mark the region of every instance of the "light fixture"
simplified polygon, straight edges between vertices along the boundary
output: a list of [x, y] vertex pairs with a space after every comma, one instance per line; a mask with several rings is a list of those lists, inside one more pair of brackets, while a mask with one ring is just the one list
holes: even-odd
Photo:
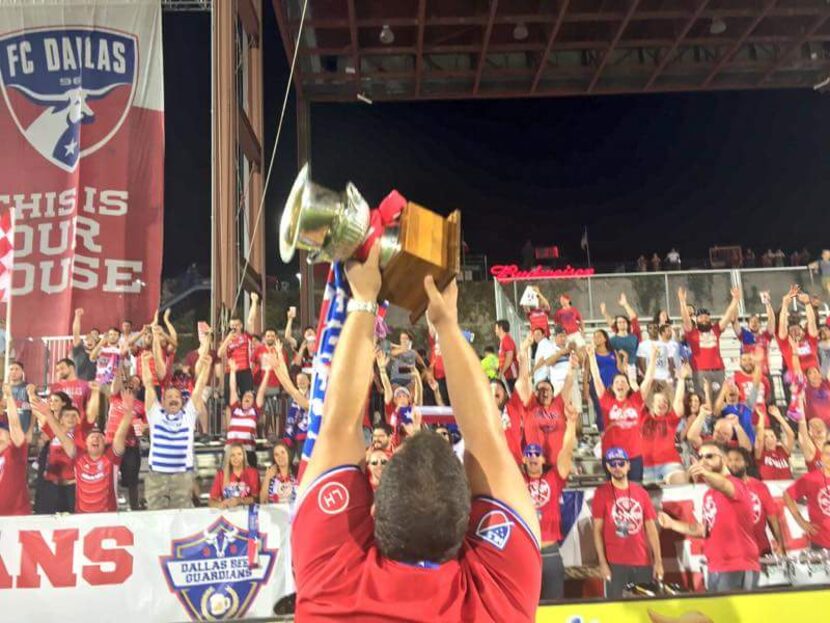
[[394, 42], [395, 38], [394, 32], [393, 32], [388, 24], [384, 24], [380, 32], [379, 38], [381, 43], [388, 45], [392, 44]]
[[513, 30], [513, 36], [514, 40], [521, 41], [527, 39], [529, 33], [526, 24], [523, 22], [518, 22]]
[[371, 105], [373, 104], [373, 100], [363, 92], [359, 92], [356, 96], [358, 100], [366, 104]]
[[723, 34], [727, 30], [727, 26], [724, 20], [716, 18], [712, 20], [709, 30], [710, 34], [717, 35]]

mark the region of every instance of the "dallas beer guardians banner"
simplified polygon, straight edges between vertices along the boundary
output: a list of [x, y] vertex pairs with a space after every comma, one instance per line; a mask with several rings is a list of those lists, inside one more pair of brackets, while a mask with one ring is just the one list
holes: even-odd
[[13, 332], [19, 352], [26, 349], [20, 338], [68, 334], [74, 307], [85, 308], [84, 330], [94, 326], [104, 329], [127, 317], [139, 324], [151, 316], [159, 297], [163, 218], [163, 158], [164, 136], [161, 9], [159, 0], [8, 0], [0, 5], [0, 213], [14, 208], [16, 221], [13, 287]]

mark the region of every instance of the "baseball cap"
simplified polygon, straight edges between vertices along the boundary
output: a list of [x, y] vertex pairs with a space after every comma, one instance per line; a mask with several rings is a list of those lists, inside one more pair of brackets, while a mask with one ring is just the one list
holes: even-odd
[[543, 453], [541, 445], [533, 443], [526, 445], [523, 451], [524, 456], [528, 456], [529, 454], [534, 453], [540, 455], [544, 454]]
[[618, 460], [623, 460], [628, 461], [629, 457], [627, 453], [623, 448], [617, 447], [613, 447], [608, 449], [605, 455], [605, 461]]

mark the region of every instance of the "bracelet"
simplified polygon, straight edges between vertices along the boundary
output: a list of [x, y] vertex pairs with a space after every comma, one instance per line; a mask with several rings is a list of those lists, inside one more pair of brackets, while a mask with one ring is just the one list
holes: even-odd
[[351, 299], [347, 304], [346, 309], [347, 313], [358, 312], [363, 312], [371, 314], [374, 316], [378, 314], [379, 307], [376, 302], [362, 301]]

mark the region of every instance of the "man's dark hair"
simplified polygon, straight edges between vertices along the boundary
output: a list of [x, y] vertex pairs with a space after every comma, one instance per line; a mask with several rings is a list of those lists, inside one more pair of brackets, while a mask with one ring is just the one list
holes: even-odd
[[747, 466], [752, 465], [751, 457], [750, 453], [745, 448], [739, 447], [726, 447], [726, 453], [735, 453], [740, 454], [743, 458]]
[[718, 449], [724, 457], [726, 454], [726, 450], [727, 450], [726, 446], [717, 442], [713, 440], [707, 440], [702, 443], [699, 449], [698, 454], [702, 454], [700, 451], [705, 447], [713, 447]]
[[12, 360], [9, 365], [14, 365], [19, 367], [23, 370], [25, 370], [24, 366], [22, 362], [18, 360]]
[[391, 427], [387, 424], [383, 423], [379, 423], [375, 425], [374, 425], [372, 431], [373, 429], [373, 432], [377, 430], [381, 430], [390, 436], [392, 435], [392, 431]]
[[412, 333], [408, 330], [404, 329], [399, 332], [400, 337], [401, 336], [405, 335], [411, 340], [409, 341], [414, 341]]
[[274, 332], [277, 336], [279, 335], [277, 330], [275, 328], [271, 327], [267, 327], [264, 332], [263, 335], [266, 333], [270, 332]]
[[490, 354], [495, 354], [495, 348], [492, 346], [485, 346], [484, 348], [484, 352]]
[[510, 329], [510, 325], [508, 321], [503, 319], [498, 319], [495, 324], [501, 328], [505, 333], [509, 333]]
[[491, 384], [495, 384], [500, 386], [506, 395], [508, 392], [507, 388], [505, 384], [501, 379], [497, 378], [493, 379], [490, 379], [489, 382]]
[[406, 562], [426, 561], [441, 563], [455, 557], [462, 543], [468, 527], [471, 503], [469, 487], [463, 467], [450, 446], [441, 436], [433, 432], [420, 432], [407, 440], [386, 466], [375, 497], [375, 539], [380, 552], [385, 558]]
[[70, 404], [61, 408], [60, 413], [60, 417], [67, 413], [74, 412], [80, 419], [81, 415], [80, 410], [76, 407], [70, 402]]
[[75, 364], [73, 360], [69, 358], [63, 358], [57, 362], [57, 365], [62, 364], [64, 364], [74, 369], [75, 365]]

